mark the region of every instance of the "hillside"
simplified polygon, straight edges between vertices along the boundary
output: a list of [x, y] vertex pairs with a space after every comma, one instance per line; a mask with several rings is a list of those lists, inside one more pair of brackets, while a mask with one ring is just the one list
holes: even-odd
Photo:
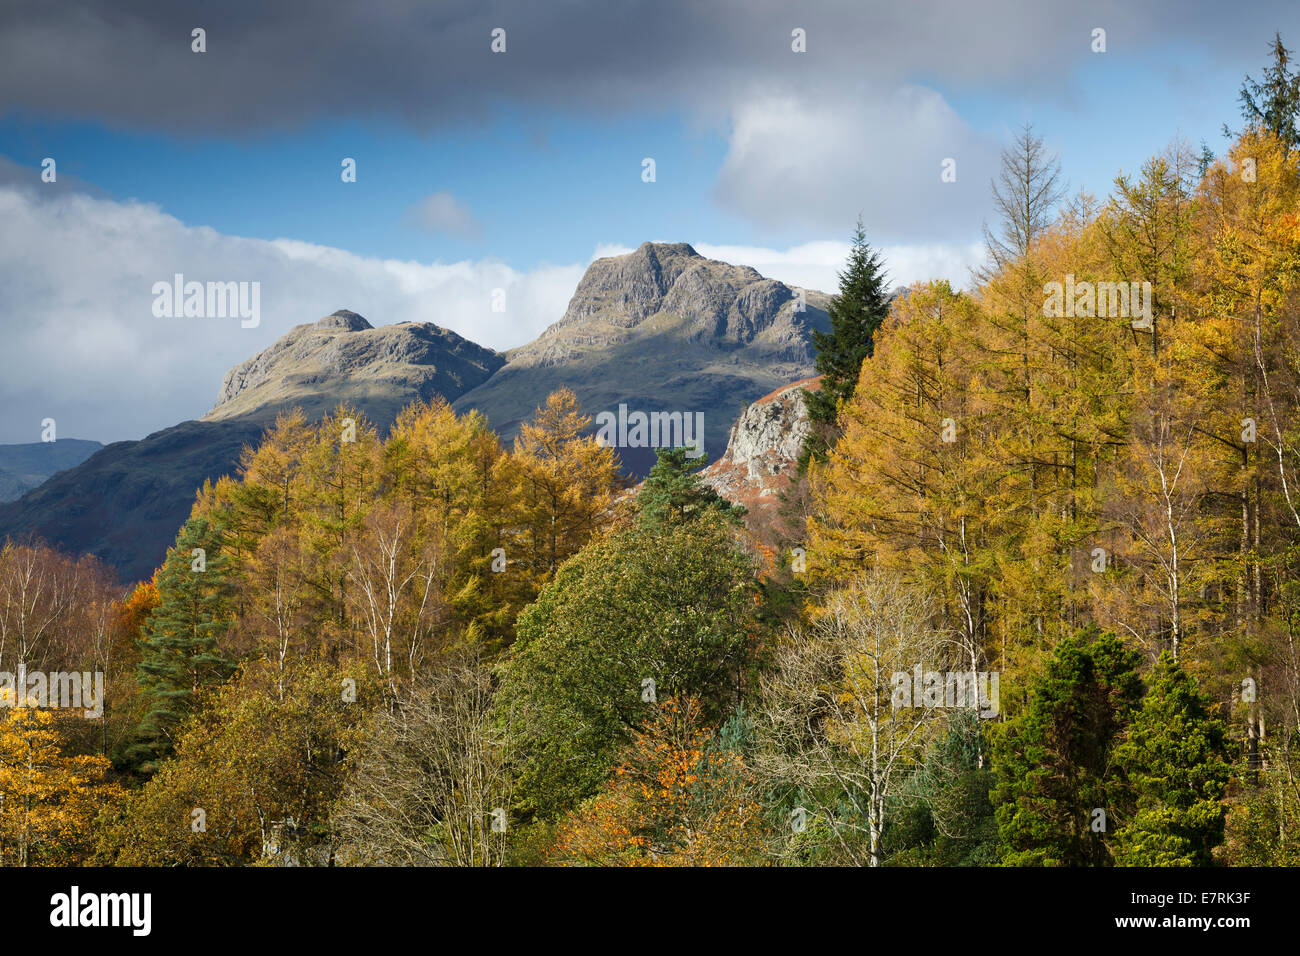
[[100, 442], [77, 439], [61, 439], [56, 441], [0, 445], [0, 502], [15, 500], [56, 473], [79, 464], [103, 447]]
[[0, 538], [33, 535], [72, 553], [90, 553], [110, 563], [125, 581], [147, 578], [165, 555], [204, 481], [234, 473], [244, 444], [255, 444], [279, 412], [298, 405], [316, 419], [342, 401], [351, 402], [385, 431], [405, 404], [439, 395], [450, 400], [483, 381], [505, 361], [501, 356], [434, 325], [409, 323], [375, 328], [358, 314], [342, 310], [313, 323], [296, 327], [263, 352], [227, 373], [214, 408], [202, 420], [184, 422], [139, 440], [113, 443], [16, 500], [0, 506]]

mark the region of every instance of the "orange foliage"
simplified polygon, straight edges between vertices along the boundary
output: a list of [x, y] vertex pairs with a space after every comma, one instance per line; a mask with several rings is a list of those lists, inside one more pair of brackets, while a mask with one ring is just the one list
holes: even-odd
[[756, 860], [761, 836], [761, 808], [754, 794], [755, 779], [739, 753], [709, 747], [715, 729], [701, 724], [702, 713], [698, 700], [664, 700], [654, 721], [635, 737], [604, 792], [583, 804], [560, 825], [550, 859], [562, 865], [694, 866], [739, 865]]

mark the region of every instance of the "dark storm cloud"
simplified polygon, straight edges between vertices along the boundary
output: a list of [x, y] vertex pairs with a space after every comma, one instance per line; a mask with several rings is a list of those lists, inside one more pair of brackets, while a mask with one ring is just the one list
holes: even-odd
[[[0, 111], [98, 119], [114, 125], [166, 131], [231, 132], [290, 126], [323, 116], [392, 114], [420, 127], [483, 115], [497, 102], [518, 102], [617, 110], [687, 106], [724, 119], [738, 102], [779, 92], [808, 98], [860, 83], [898, 84], [911, 77], [961, 83], [1032, 85], [1037, 96], [1067, 89], [1069, 64], [1086, 55], [1090, 28], [1104, 26], [1114, 51], [1192, 38], [1211, 55], [1260, 57], [1270, 31], [1295, 24], [1294, 1], [1257, 3], [1235, 17], [1218, 2], [1099, 3], [1086, 5], [1062, 1], [777, 3], [760, 0], [647, 0], [526, 3], [396, 0], [328, 4], [303, 0], [230, 0], [220, 3], [162, 0], [120, 3], [7, 0], [0, 12]], [[790, 54], [790, 29], [807, 30], [807, 55]], [[507, 54], [489, 53], [490, 30], [507, 29]], [[207, 53], [190, 52], [192, 28], [207, 30]]]

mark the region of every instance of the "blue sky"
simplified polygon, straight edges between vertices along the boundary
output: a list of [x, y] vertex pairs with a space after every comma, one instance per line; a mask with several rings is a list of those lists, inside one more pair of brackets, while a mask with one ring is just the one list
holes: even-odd
[[[296, 325], [345, 306], [379, 322], [433, 321], [499, 350], [525, 343], [558, 318], [590, 259], [654, 240], [692, 242], [702, 253], [746, 263], [773, 277], [831, 292], [858, 212], [898, 283], [942, 276], [962, 285], [981, 255], [979, 240], [999, 150], [1025, 121], [1059, 154], [1068, 185], [1105, 197], [1118, 170], [1133, 171], [1177, 136], [1222, 151], [1221, 125], [1238, 121], [1237, 94], [1244, 73], [1260, 73], [1274, 29], [1300, 44], [1300, 16], [1294, 3], [1258, 3], [1243, 17], [1201, 0], [1097, 3], [1083, 11], [1062, 0], [919, 1], [913, 4], [743, 1], [533, 5], [505, 2], [376, 0], [367, 6], [142, 1], [122, 9], [76, 0], [56, 10], [35, 0], [15, 0], [0, 15], [0, 334], [8, 347], [0, 361], [0, 441], [32, 440], [32, 418], [57, 413], [71, 422], [67, 437], [130, 438], [207, 411], [225, 370]], [[149, 285], [178, 271], [199, 279], [246, 279], [262, 283], [264, 317], [257, 328], [161, 326], [150, 312]], [[507, 289], [511, 308], [497, 316], [488, 306], [492, 290]], [[508, 51], [490, 53], [489, 32], [505, 23]], [[39, 163], [56, 158], [59, 184], [40, 183]], [[189, 48], [194, 23], [209, 31], [204, 54]], [[357, 183], [340, 181], [342, 158], [357, 160]], [[956, 158], [958, 182], [940, 182], [940, 163]], [[791, 50], [791, 27], [806, 29], [807, 53]], [[1091, 51], [1094, 27], [1106, 28], [1106, 52]], [[642, 182], [642, 158], [656, 160], [656, 182]]]
[[[422, 134], [393, 121], [320, 120], [305, 128], [238, 139], [113, 130], [88, 122], [33, 122], [18, 116], [0, 121], [0, 153], [36, 172], [44, 156], [59, 157], [59, 170], [96, 184], [116, 198], [150, 201], [189, 225], [207, 225], [224, 233], [265, 239], [292, 238], [347, 249], [362, 255], [422, 260], [498, 257], [526, 270], [544, 262], [574, 262], [585, 258], [599, 242], [639, 243], [638, 237], [684, 235], [746, 242], [745, 224], [719, 210], [708, 198], [728, 144], [719, 133], [693, 130], [677, 116], [665, 114], [598, 120], [556, 112], [526, 114], [503, 107], [488, 121]], [[430, 230], [412, 221], [408, 211], [428, 194], [451, 192], [482, 226], [482, 234], [471, 238]], [[653, 188], [641, 181], [641, 160], [653, 155], [660, 171]], [[340, 165], [345, 156], [357, 160], [357, 182], [343, 184]]]

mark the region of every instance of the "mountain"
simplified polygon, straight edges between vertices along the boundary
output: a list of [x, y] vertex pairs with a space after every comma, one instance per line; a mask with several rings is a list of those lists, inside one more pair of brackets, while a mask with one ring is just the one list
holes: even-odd
[[78, 465], [103, 446], [100, 442], [76, 439], [62, 439], [58, 441], [0, 445], [0, 503], [15, 500], [59, 471]]
[[[703, 450], [714, 458], [722, 453], [733, 421], [756, 399], [791, 381], [813, 375], [812, 329], [829, 329], [828, 296], [765, 278], [753, 269], [701, 257], [689, 244], [645, 244], [631, 254], [597, 260], [587, 270], [562, 317], [533, 342], [502, 355], [431, 324], [407, 323], [375, 327], [356, 313], [344, 309], [288, 332], [264, 351], [228, 371], [214, 406], [201, 420], [184, 422], [140, 440], [111, 444], [11, 502], [0, 504], [0, 537], [34, 535], [73, 553], [90, 552], [111, 564], [126, 581], [146, 578], [162, 559], [204, 481], [234, 473], [243, 445], [256, 443], [279, 412], [298, 405], [316, 419], [343, 401], [356, 405], [385, 432], [401, 408], [416, 400], [442, 395], [460, 411], [478, 407], [507, 442], [550, 392], [563, 385], [574, 389], [588, 414], [625, 412], [627, 417], [678, 412], [678, 425], [703, 419]], [[628, 472], [644, 476], [655, 457], [634, 428], [616, 435], [619, 453]]]
[[449, 401], [484, 381], [506, 361], [502, 356], [431, 324], [406, 323], [375, 328], [357, 313], [342, 310], [311, 324], [297, 326], [263, 352], [227, 373], [214, 407], [202, 420], [184, 422], [139, 440], [109, 444], [77, 466], [60, 472], [16, 501], [0, 505], [0, 537], [34, 535], [69, 552], [91, 552], [114, 567], [125, 582], [147, 578], [165, 555], [204, 481], [234, 473], [244, 444], [256, 444], [277, 413], [297, 405], [317, 418], [341, 401], [351, 402], [385, 431], [405, 404], [439, 394]]
[[[562, 317], [533, 342], [506, 353], [507, 363], [485, 383], [463, 394], [454, 404], [459, 412], [472, 408], [482, 411], [507, 443], [551, 391], [564, 385], [574, 390], [587, 414], [626, 411], [703, 413], [705, 453], [714, 458], [723, 452], [731, 424], [749, 403], [783, 384], [814, 374], [811, 330], [829, 330], [828, 296], [765, 278], [752, 268], [704, 258], [688, 244], [645, 243], [633, 253], [595, 260], [587, 270]], [[642, 477], [655, 459], [652, 447], [619, 447], [626, 469]]]

